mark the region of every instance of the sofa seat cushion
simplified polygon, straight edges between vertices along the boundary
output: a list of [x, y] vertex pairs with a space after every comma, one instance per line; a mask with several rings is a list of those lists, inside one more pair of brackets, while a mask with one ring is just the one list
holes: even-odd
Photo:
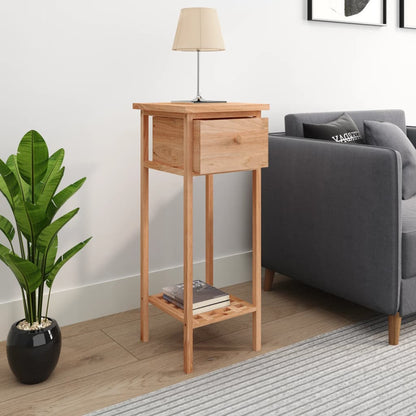
[[411, 278], [416, 276], [416, 196], [415, 196], [407, 200], [402, 200], [402, 278], [405, 279]]

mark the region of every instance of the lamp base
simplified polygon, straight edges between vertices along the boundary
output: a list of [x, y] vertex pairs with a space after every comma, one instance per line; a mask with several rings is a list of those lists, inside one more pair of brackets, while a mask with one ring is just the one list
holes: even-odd
[[212, 100], [205, 100], [202, 96], [198, 95], [192, 100], [184, 100], [172, 101], [172, 103], [188, 102], [197, 103], [225, 103], [228, 101]]
[[174, 100], [170, 102], [175, 103], [227, 103], [227, 101], [217, 100], [209, 100], [201, 99], [197, 100], [196, 99], [192, 100]]

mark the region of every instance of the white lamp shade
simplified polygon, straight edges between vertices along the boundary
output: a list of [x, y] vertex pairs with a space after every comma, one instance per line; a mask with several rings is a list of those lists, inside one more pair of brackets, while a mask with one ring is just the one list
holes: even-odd
[[182, 51], [220, 51], [225, 50], [224, 43], [216, 10], [211, 8], [183, 8], [180, 14], [176, 33], [172, 49]]

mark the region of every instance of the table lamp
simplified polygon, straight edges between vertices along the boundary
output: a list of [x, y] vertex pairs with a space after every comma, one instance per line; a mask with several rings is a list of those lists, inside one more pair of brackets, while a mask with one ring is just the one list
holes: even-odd
[[197, 51], [197, 94], [195, 98], [185, 102], [204, 103], [210, 103], [227, 102], [225, 101], [215, 101], [202, 99], [199, 89], [199, 66], [200, 60], [199, 56], [201, 51], [221, 51], [225, 50], [224, 43], [216, 10], [211, 8], [185, 8], [181, 10], [175, 37], [172, 49], [180, 51]]

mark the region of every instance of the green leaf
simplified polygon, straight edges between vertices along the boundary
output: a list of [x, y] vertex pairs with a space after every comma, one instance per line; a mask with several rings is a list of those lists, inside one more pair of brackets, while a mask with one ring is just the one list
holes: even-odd
[[38, 250], [39, 258], [39, 262], [36, 264], [41, 265], [42, 276], [43, 275], [44, 276], [48, 274], [52, 269], [56, 260], [56, 258], [58, 247], [58, 237], [56, 236], [52, 241], [46, 254], [46, 260], [44, 254], [39, 251]]
[[37, 237], [44, 228], [48, 224], [48, 220], [46, 216], [44, 211], [38, 206], [26, 201], [26, 202], [17, 201], [15, 207], [14, 213], [16, 221], [18, 227], [22, 232], [28, 241], [34, 243]]
[[18, 147], [17, 160], [20, 174], [25, 182], [29, 184], [32, 188], [33, 194], [34, 196], [34, 188], [42, 179], [46, 173], [48, 165], [49, 154], [48, 153], [48, 148], [42, 136], [36, 130], [32, 130], [27, 133], [24, 136], [21, 140]]
[[52, 269], [54, 265], [56, 258], [58, 247], [58, 239], [56, 236], [52, 241], [50, 245], [49, 249], [47, 253], [46, 261], [45, 274], [49, 274]]
[[[20, 191], [18, 183], [13, 173], [7, 165], [0, 159], [0, 174], [6, 186], [8, 194], [5, 193], [5, 189], [2, 189], [3, 194], [8, 198], [10, 204], [13, 209], [15, 201], [18, 196]], [[8, 196], [9, 194], [11, 199], [9, 200]]]
[[16, 222], [18, 228], [23, 234], [28, 241], [33, 242], [33, 235], [34, 235], [32, 226], [25, 202], [18, 200], [14, 208], [14, 214]]
[[61, 191], [53, 197], [47, 209], [47, 215], [50, 220], [55, 216], [57, 211], [63, 206], [66, 201], [80, 189], [84, 182], [85, 182], [86, 178], [85, 177], [68, 186]]
[[11, 269], [18, 281], [22, 288], [28, 292], [29, 294], [34, 292], [43, 282], [40, 269], [33, 263], [27, 260], [22, 259], [19, 257], [11, 253], [1, 256], [5, 264]]
[[37, 248], [40, 252], [44, 253], [48, 250], [50, 245], [57, 234], [64, 225], [68, 222], [76, 215], [79, 210], [79, 207], [69, 212], [43, 229], [39, 235], [37, 241]]
[[0, 215], [0, 229], [4, 234], [9, 241], [11, 242], [13, 239], [15, 234], [15, 230], [13, 226], [10, 221], [6, 218], [4, 216]]
[[0, 177], [0, 192], [4, 195], [8, 202], [11, 208], [13, 209], [14, 205], [13, 199], [11, 196], [5, 181], [3, 177], [1, 175]]
[[15, 155], [11, 155], [8, 159], [6, 163], [9, 168], [13, 173], [17, 182], [19, 191], [17, 196], [15, 198], [19, 198], [23, 201], [30, 200], [31, 198], [30, 187], [22, 178], [20, 174], [18, 169], [17, 156]]
[[38, 198], [36, 204], [40, 206], [45, 213], [46, 218], [46, 212], [49, 205], [63, 177], [65, 168], [59, 169], [61, 170], [51, 172], [51, 174], [48, 178], [48, 180]]
[[36, 204], [33, 204], [29, 202], [26, 202], [27, 211], [33, 228], [33, 242], [35, 241], [40, 233], [49, 223], [48, 219], [47, 219], [45, 211], [41, 207]]
[[56, 276], [59, 271], [68, 260], [70, 259], [77, 253], [90, 241], [92, 237], [91, 237], [86, 240], [78, 244], [69, 250], [58, 259], [50, 273], [48, 274], [47, 278], [46, 283], [49, 288], [51, 287]]
[[[45, 176], [49, 175], [51, 171], [55, 170], [56, 171], [60, 169], [64, 158], [65, 152], [63, 148], [62, 148], [60, 149], [59, 149], [49, 157], [48, 164], [47, 172], [46, 172]], [[43, 178], [42, 183], [46, 183], [45, 178]]]
[[45, 175], [38, 185], [35, 188], [35, 200], [38, 205], [45, 206], [45, 211], [56, 190], [64, 173], [64, 169], [60, 169], [63, 161], [64, 155], [64, 149], [60, 149], [52, 155], [49, 159], [48, 163], [48, 167]]
[[0, 245], [0, 261], [1, 259], [4, 263], [4, 261], [3, 257], [8, 254], [12, 251], [5, 246], [1, 244]]

